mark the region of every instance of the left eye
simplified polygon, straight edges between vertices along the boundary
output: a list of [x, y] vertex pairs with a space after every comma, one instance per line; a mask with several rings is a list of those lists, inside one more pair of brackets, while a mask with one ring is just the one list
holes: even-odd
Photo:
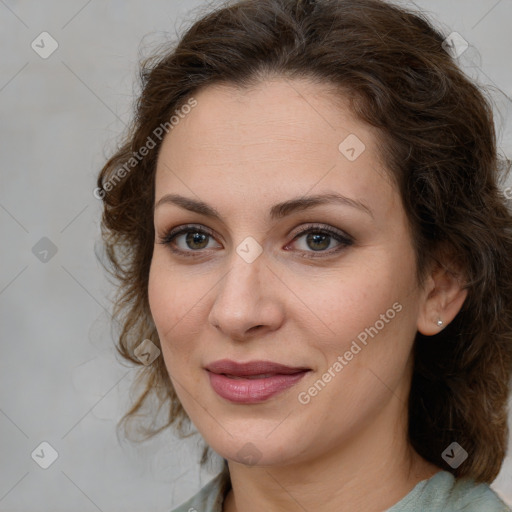
[[[353, 240], [348, 236], [326, 227], [311, 227], [304, 230], [294, 237], [294, 242], [303, 238], [303, 248], [299, 249], [305, 252], [322, 253], [326, 253], [330, 254], [352, 244]], [[338, 245], [335, 249], [327, 251], [334, 240]], [[315, 256], [313, 253], [311, 256]]]

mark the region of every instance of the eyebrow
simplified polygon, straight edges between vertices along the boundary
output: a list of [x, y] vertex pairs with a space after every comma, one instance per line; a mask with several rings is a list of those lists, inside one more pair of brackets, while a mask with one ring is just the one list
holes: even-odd
[[[295, 198], [273, 205], [270, 210], [270, 219], [273, 220], [282, 218], [296, 212], [307, 210], [320, 205], [339, 204], [357, 209], [369, 215], [373, 218], [373, 213], [371, 209], [363, 203], [357, 200], [349, 198], [337, 193], [327, 193]], [[166, 194], [160, 198], [155, 205], [154, 210], [164, 204], [173, 204], [189, 211], [220, 220], [222, 220], [220, 213], [213, 207], [202, 201], [175, 194]]]

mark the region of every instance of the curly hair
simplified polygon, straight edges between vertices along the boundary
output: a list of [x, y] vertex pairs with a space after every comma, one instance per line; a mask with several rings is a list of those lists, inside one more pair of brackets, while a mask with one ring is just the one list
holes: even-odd
[[[499, 158], [491, 104], [483, 89], [465, 75], [443, 44], [445, 38], [422, 13], [409, 11], [380, 0], [241, 0], [220, 6], [199, 18], [175, 44], [142, 63], [140, 74], [142, 86], [133, 123], [115, 155], [110, 158], [98, 175], [97, 190], [103, 201], [102, 236], [110, 271], [119, 283], [113, 315], [121, 326], [116, 347], [124, 358], [142, 367], [136, 385], [145, 389], [119, 423], [132, 419], [154, 398], [169, 410], [164, 426], [143, 429], [147, 438], [172, 425], [182, 436], [191, 423], [174, 390], [162, 358], [145, 367], [133, 352], [144, 338], [160, 346], [148, 301], [148, 278], [154, 242], [153, 216], [155, 167], [162, 138], [155, 137], [160, 126], [170, 129], [169, 119], [180, 112], [198, 90], [220, 82], [246, 88], [272, 77], [305, 78], [334, 87], [340, 98], [348, 99], [354, 116], [378, 128], [380, 153], [401, 197], [409, 222], [416, 256], [418, 282], [422, 283], [432, 262], [445, 262], [447, 254], [454, 256], [469, 295], [455, 319], [437, 335], [427, 337], [418, 332], [414, 344], [414, 365], [409, 402], [409, 441], [421, 457], [459, 476], [490, 483], [498, 474], [507, 449], [507, 407], [512, 369], [512, 216], [500, 187], [511, 162]], [[455, 439], [471, 456], [457, 468], [447, 467], [441, 456], [444, 449]]]

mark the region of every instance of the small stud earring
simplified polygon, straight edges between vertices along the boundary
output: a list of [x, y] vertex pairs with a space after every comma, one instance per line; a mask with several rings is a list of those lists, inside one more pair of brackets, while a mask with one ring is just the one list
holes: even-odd
[[440, 327], [444, 326], [443, 325], [443, 320], [439, 318], [437, 321], [437, 325]]

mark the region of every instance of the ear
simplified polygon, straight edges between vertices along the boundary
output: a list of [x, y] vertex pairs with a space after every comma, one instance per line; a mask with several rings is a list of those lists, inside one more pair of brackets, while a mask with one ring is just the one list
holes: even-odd
[[[429, 336], [437, 334], [452, 321], [460, 310], [467, 295], [467, 290], [463, 288], [464, 283], [459, 272], [451, 271], [440, 263], [436, 263], [425, 281], [422, 299], [420, 303], [417, 326], [418, 331], [423, 334]], [[437, 321], [443, 321], [440, 326]]]

